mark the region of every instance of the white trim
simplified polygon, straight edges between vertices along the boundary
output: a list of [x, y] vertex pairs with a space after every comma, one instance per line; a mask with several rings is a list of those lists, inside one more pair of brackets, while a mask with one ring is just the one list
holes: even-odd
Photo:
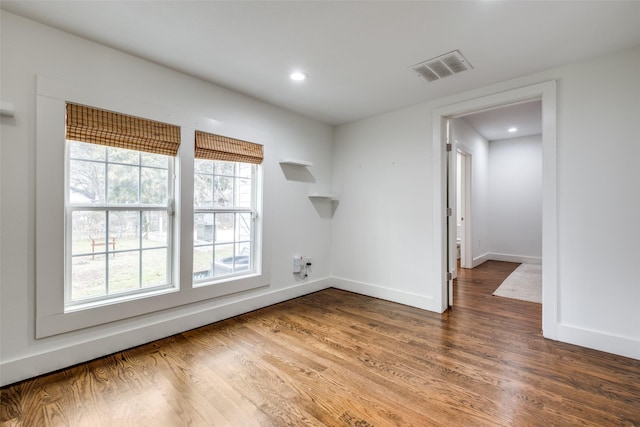
[[444, 189], [445, 160], [443, 145], [443, 123], [448, 118], [461, 116], [478, 111], [532, 99], [542, 99], [543, 131], [542, 137], [543, 157], [543, 251], [543, 306], [542, 327], [544, 336], [553, 339], [557, 338], [558, 312], [558, 280], [557, 219], [556, 140], [556, 82], [554, 80], [483, 96], [434, 109], [432, 114], [433, 176], [433, 215], [434, 239], [433, 243], [434, 267], [431, 280], [442, 285], [435, 297], [441, 301], [440, 311], [446, 310], [446, 282], [445, 278], [446, 266], [446, 225], [444, 221], [445, 194]]
[[559, 324], [557, 327], [557, 340], [568, 343], [601, 351], [635, 359], [640, 361], [640, 340], [628, 337], [623, 337], [577, 327], [565, 324]]
[[4, 361], [0, 364], [0, 387], [19, 381], [30, 378], [109, 354], [173, 335], [284, 301], [328, 288], [331, 284], [330, 279], [321, 279], [316, 281], [300, 284], [231, 302], [209, 303], [196, 307], [181, 307], [173, 310], [169, 317], [165, 313], [155, 319], [153, 314], [139, 322], [136, 326], [125, 332], [119, 331], [89, 338], [85, 341], [56, 349], [32, 354], [16, 359]]
[[429, 296], [421, 295], [417, 294], [371, 284], [364, 283], [341, 278], [332, 277], [331, 281], [334, 288], [361, 294], [409, 306], [431, 311], [437, 311], [437, 307], [433, 298]]
[[472, 264], [472, 268], [474, 268], [484, 263], [485, 262], [490, 260], [489, 253], [486, 253], [474, 258], [473, 259]]
[[487, 253], [487, 259], [490, 260], [501, 261], [519, 263], [538, 264], [542, 264], [542, 258], [540, 257], [525, 256], [519, 255], [507, 254], [491, 253]]

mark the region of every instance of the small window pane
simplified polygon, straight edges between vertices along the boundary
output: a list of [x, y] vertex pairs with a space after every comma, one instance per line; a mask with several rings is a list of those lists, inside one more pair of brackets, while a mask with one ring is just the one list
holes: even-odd
[[193, 276], [194, 280], [199, 280], [213, 277], [213, 246], [202, 246], [200, 247], [195, 247], [193, 255]]
[[143, 220], [142, 227], [142, 243], [143, 247], [166, 247], [168, 244], [168, 236], [167, 232], [168, 228], [168, 214], [164, 211], [143, 211], [142, 216]]
[[251, 232], [252, 226], [252, 215], [249, 213], [237, 213], [235, 232], [236, 232], [235, 240], [240, 242], [241, 241], [249, 241], [252, 234]]
[[109, 258], [109, 294], [119, 293], [139, 289], [140, 256], [138, 251], [132, 252], [123, 252], [115, 254]]
[[139, 199], [138, 194], [138, 187], [139, 179], [138, 174], [139, 168], [134, 166], [114, 165], [109, 163], [108, 168], [108, 172], [107, 203], [118, 204], [137, 203]]
[[194, 171], [196, 174], [200, 173], [209, 174], [213, 174], [213, 168], [214, 162], [210, 160], [200, 159], [195, 159], [194, 162]]
[[214, 239], [214, 214], [210, 213], [196, 213], [194, 221], [194, 240], [196, 244], [204, 242], [212, 242]]
[[85, 256], [73, 257], [71, 261], [71, 299], [75, 300], [93, 297], [102, 296], [106, 294], [106, 255]]
[[82, 159], [100, 161], [105, 161], [106, 157], [106, 147], [104, 146], [93, 144], [74, 141], [69, 141], [70, 154], [70, 158], [75, 159]]
[[194, 177], [194, 203], [195, 207], [209, 207], [213, 206], [213, 175], [208, 175], [196, 174]]
[[113, 147], [108, 147], [108, 161], [111, 163], [121, 163], [134, 165], [138, 165], [140, 160], [140, 152], [136, 151]]
[[86, 211], [72, 211], [71, 242], [72, 254], [103, 253], [106, 249], [104, 244], [106, 236], [106, 216], [105, 212]]
[[215, 166], [215, 173], [216, 175], [220, 175], [233, 176], [234, 174], [234, 167], [235, 163], [233, 162], [216, 161], [214, 162], [213, 162]]
[[231, 207], [234, 205], [233, 194], [233, 178], [219, 176], [215, 176], [214, 181], [215, 198], [214, 199], [214, 207]]
[[141, 202], [147, 204], [166, 204], [168, 199], [168, 170], [164, 169], [147, 168], [141, 168]]
[[251, 207], [253, 199], [252, 194], [252, 184], [250, 179], [242, 178], [236, 178], [236, 188], [237, 192], [236, 199], [236, 207]]
[[141, 152], [140, 155], [141, 165], [143, 166], [154, 167], [164, 169], [168, 169], [168, 161], [169, 157], [167, 156], [157, 154]]
[[233, 242], [234, 238], [234, 213], [215, 213], [215, 243], [228, 242]]
[[215, 245], [214, 264], [214, 276], [220, 276], [229, 274], [233, 273], [233, 244], [227, 244], [223, 245]]
[[167, 276], [167, 249], [154, 249], [152, 250], [146, 250], [142, 251], [142, 287], [150, 287], [162, 285], [168, 283]]
[[140, 218], [139, 211], [109, 211], [109, 221], [110, 251], [115, 246], [116, 250], [122, 250], [139, 249], [140, 245]]
[[103, 203], [105, 191], [105, 163], [77, 160], [70, 160], [69, 181], [69, 200], [73, 203]]
[[254, 166], [250, 164], [244, 163], [238, 163], [238, 174], [236, 174], [240, 177], [250, 178], [252, 177], [252, 173]]

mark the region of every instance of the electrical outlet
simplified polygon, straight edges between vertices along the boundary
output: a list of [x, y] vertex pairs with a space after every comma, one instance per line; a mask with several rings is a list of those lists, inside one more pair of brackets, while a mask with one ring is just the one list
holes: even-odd
[[311, 266], [312, 264], [312, 258], [310, 257], [306, 257], [305, 260], [306, 260], [306, 264], [307, 266]]

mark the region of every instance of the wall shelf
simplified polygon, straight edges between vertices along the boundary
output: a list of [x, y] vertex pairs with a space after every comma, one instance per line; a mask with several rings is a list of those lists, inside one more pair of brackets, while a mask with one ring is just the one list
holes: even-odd
[[310, 193], [309, 192], [308, 197], [312, 199], [328, 199], [334, 201], [338, 201], [339, 199], [338, 195], [337, 194], [329, 193], [325, 193], [313, 192], [315, 193]]
[[281, 164], [299, 166], [303, 166], [308, 167], [313, 165], [313, 163], [309, 161], [299, 159], [291, 158], [283, 158], [279, 160], [280, 165]]

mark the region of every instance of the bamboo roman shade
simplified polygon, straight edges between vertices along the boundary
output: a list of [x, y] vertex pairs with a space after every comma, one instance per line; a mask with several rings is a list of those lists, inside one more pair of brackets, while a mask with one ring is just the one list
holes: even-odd
[[208, 133], [197, 131], [195, 133], [195, 157], [201, 159], [217, 160], [258, 164], [261, 164], [263, 160], [263, 145]]
[[180, 127], [137, 117], [71, 103], [66, 103], [66, 139], [96, 144], [135, 150], [164, 155], [176, 156], [180, 143]]

